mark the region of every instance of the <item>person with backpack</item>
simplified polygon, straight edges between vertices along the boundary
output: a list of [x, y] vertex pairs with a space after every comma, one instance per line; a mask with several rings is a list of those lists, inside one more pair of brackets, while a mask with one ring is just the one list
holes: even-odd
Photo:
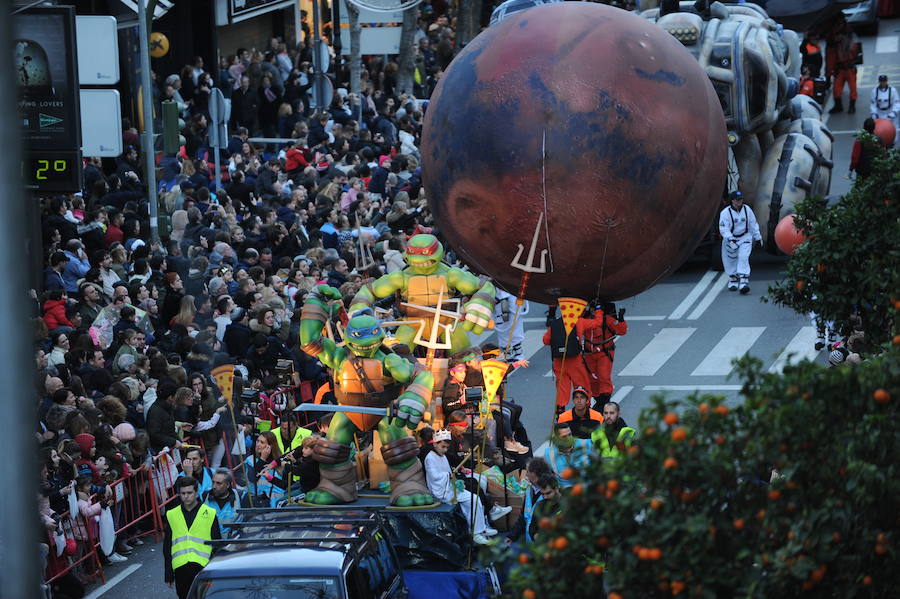
[[556, 410], [557, 416], [565, 411], [567, 405], [572, 395], [572, 390], [577, 387], [590, 388], [591, 382], [582, 354], [582, 342], [575, 329], [567, 334], [563, 322], [562, 316], [553, 319], [542, 339], [544, 345], [550, 346], [552, 359], [552, 366], [554, 377], [556, 381]]

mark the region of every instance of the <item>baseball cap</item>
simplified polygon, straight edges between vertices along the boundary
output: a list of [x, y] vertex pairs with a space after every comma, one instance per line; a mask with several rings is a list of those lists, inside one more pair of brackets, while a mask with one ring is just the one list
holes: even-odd
[[580, 393], [584, 395], [585, 397], [590, 398], [590, 394], [586, 389], [585, 387], [581, 386], [576, 386], [573, 391], [572, 395], [573, 395], [574, 398], [574, 395]]
[[887, 81], [888, 79], [887, 75], [883, 74], [882, 74], [878, 76], [878, 81]]

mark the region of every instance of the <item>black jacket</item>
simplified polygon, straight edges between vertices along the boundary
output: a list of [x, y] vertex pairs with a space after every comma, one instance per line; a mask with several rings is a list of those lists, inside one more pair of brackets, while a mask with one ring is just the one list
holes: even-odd
[[246, 355], [251, 344], [253, 333], [247, 325], [239, 322], [232, 322], [226, 329], [223, 337], [223, 341], [227, 349], [230, 356], [242, 358]]
[[174, 409], [165, 400], [159, 399], [152, 404], [148, 412], [146, 418], [147, 431], [149, 436], [150, 445], [154, 453], [157, 453], [166, 447], [174, 448], [177, 442]]

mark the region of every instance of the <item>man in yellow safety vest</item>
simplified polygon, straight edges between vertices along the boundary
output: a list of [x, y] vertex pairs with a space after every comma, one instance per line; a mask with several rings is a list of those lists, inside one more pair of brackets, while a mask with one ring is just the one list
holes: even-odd
[[603, 407], [603, 425], [595, 429], [592, 434], [593, 449], [605, 463], [610, 463], [622, 457], [622, 446], [627, 447], [631, 445], [636, 434], [636, 430], [626, 425], [625, 421], [621, 418], [619, 405], [615, 402], [609, 401]]
[[221, 538], [219, 526], [214, 509], [199, 502], [198, 483], [193, 477], [186, 476], [176, 479], [175, 488], [181, 504], [166, 510], [166, 523], [163, 550], [165, 569], [165, 580], [170, 587], [175, 586], [179, 599], [186, 599], [193, 580], [209, 561], [212, 550], [211, 540]]

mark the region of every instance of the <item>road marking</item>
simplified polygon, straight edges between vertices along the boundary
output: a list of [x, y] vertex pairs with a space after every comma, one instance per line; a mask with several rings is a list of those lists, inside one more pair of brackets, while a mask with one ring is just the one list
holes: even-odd
[[787, 345], [769, 369], [769, 373], [781, 373], [785, 367], [789, 362], [796, 363], [806, 358], [813, 360], [817, 357], [820, 351], [813, 348], [818, 336], [816, 327], [811, 326], [801, 327], [800, 330]]
[[129, 566], [124, 570], [108, 581], [103, 585], [84, 597], [84, 599], [97, 599], [142, 566], [141, 562]]
[[653, 376], [697, 329], [693, 328], [662, 328], [654, 337], [631, 361], [618, 375], [622, 376]]
[[692, 372], [690, 376], [721, 376], [728, 375], [733, 368], [731, 361], [744, 355], [764, 332], [766, 327], [732, 327], [703, 360]]
[[661, 321], [666, 319], [666, 316], [662, 315], [649, 315], [627, 316], [626, 314], [625, 321]]
[[688, 320], [698, 320], [702, 315], [715, 300], [718, 295], [726, 286], [728, 279], [728, 275], [723, 271], [707, 292], [703, 299], [698, 304], [688, 317]]
[[545, 378], [554, 376], [553, 375], [553, 374], [552, 367], [548, 372], [543, 375]]
[[626, 385], [628, 386], [623, 386], [616, 390], [610, 400], [617, 403], [621, 405], [622, 402], [625, 398], [634, 388], [634, 386]]
[[717, 274], [711, 270], [704, 273], [703, 277], [699, 280], [688, 294], [669, 316], [668, 318], [674, 320], [681, 319], [690, 307], [703, 292]]
[[643, 387], [643, 390], [650, 391], [730, 391], [738, 391], [742, 389], [742, 385], [650, 385]]
[[900, 48], [900, 38], [896, 35], [883, 35], [877, 37], [875, 47], [875, 52], [880, 54], [889, 53], [897, 53]]

